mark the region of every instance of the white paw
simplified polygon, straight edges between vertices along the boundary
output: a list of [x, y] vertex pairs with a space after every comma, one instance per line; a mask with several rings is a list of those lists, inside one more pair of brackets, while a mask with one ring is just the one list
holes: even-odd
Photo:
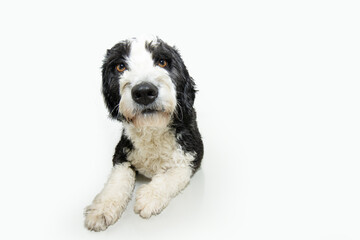
[[112, 202], [101, 202], [99, 203], [94, 203], [87, 207], [86, 208], [84, 213], [85, 217], [85, 227], [89, 230], [98, 232], [99, 231], [103, 231], [107, 229], [107, 227], [115, 223], [119, 218], [123, 210]]
[[136, 200], [134, 208], [135, 213], [138, 213], [141, 217], [145, 218], [149, 218], [153, 215], [159, 214], [168, 204], [170, 200], [169, 198], [164, 196], [159, 193], [156, 188], [155, 188], [150, 185], [142, 185], [137, 191], [136, 196]]

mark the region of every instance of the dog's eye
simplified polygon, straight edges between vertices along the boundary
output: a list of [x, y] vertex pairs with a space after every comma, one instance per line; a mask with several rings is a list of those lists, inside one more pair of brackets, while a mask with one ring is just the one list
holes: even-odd
[[162, 68], [166, 67], [168, 63], [167, 62], [166, 60], [162, 59], [158, 61], [158, 66], [162, 67]]
[[119, 72], [124, 72], [126, 70], [126, 66], [122, 63], [116, 66], [116, 70]]

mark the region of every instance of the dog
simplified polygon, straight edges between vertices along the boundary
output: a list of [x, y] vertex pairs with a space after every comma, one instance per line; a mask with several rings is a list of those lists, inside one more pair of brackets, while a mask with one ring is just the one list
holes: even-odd
[[169, 45], [159, 38], [150, 39], [135, 38], [122, 41], [107, 51], [102, 67], [102, 93], [111, 118], [121, 121], [123, 126], [122, 135], [113, 155], [113, 167], [110, 175], [102, 191], [96, 196], [91, 205], [85, 209], [85, 228], [94, 231], [103, 231], [119, 219], [126, 207], [131, 197], [134, 188], [136, 172], [140, 173], [152, 181], [139, 187], [136, 193], [134, 211], [144, 219], [160, 213], [169, 204], [170, 200], [187, 186], [192, 176], [199, 168], [203, 155], [203, 143], [198, 129], [195, 110], [193, 106], [196, 92], [195, 84], [186, 67], [177, 49]]

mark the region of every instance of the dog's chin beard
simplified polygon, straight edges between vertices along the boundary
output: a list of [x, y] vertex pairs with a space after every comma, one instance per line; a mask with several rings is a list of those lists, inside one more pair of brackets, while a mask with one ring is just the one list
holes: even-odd
[[147, 109], [146, 109], [136, 115], [130, 119], [128, 119], [136, 128], [153, 127], [159, 128], [163, 128], [167, 127], [169, 123], [172, 115], [166, 112]]

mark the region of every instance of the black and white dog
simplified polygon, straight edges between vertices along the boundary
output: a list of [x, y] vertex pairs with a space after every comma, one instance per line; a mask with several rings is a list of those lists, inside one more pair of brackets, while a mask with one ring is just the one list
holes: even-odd
[[136, 199], [134, 209], [141, 217], [146, 218], [159, 213], [167, 206], [171, 199], [187, 186], [191, 177], [199, 167], [203, 154], [203, 145], [196, 121], [196, 113], [193, 107], [195, 96], [195, 85], [186, 68], [177, 50], [158, 38], [149, 40], [133, 39], [123, 41], [108, 50], [102, 67], [103, 91], [105, 102], [112, 118], [120, 120], [123, 124], [122, 138], [116, 147], [113, 159], [113, 168], [110, 176], [102, 191], [96, 196], [91, 205], [85, 209], [85, 225], [89, 230], [98, 231], [104, 230], [117, 221], [125, 209], [133, 191], [135, 180], [135, 171], [151, 179], [149, 183], [139, 187], [136, 193]]

